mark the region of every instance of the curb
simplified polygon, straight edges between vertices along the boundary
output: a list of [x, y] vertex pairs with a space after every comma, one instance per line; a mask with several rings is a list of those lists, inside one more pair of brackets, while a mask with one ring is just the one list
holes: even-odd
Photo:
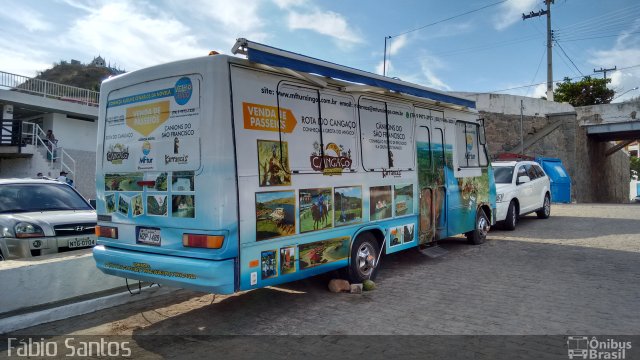
[[6, 334], [10, 332], [42, 324], [65, 319], [94, 312], [100, 310], [113, 307], [124, 304], [168, 294], [177, 290], [176, 288], [153, 287], [133, 296], [128, 292], [124, 292], [82, 301], [47, 309], [0, 319], [0, 334]]

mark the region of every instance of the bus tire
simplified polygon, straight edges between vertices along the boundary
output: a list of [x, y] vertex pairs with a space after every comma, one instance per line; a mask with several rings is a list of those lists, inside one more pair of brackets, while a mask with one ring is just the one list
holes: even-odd
[[361, 283], [365, 280], [369, 279], [373, 280], [377, 274], [378, 264], [377, 264], [380, 247], [374, 236], [368, 232], [358, 235], [351, 248], [350, 262], [348, 268], [348, 280], [352, 283]]
[[467, 240], [470, 244], [477, 245], [481, 244], [485, 242], [489, 227], [489, 222], [485, 213], [482, 209], [477, 209], [475, 225], [473, 230], [465, 233]]

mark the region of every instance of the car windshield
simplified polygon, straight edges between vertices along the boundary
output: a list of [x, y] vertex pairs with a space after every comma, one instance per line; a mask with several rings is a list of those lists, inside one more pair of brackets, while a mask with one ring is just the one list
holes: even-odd
[[501, 166], [499, 167], [494, 167], [494, 172], [495, 182], [498, 183], [511, 183], [513, 175], [514, 167], [510, 166]]
[[0, 185], [0, 213], [13, 213], [37, 211], [72, 210], [91, 210], [90, 205], [78, 194], [70, 187], [64, 184], [42, 183], [33, 183], [31, 184], [10, 184]]

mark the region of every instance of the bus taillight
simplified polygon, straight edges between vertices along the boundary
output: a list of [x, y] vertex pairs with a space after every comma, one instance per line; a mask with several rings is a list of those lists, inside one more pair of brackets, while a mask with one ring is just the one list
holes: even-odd
[[191, 234], [183, 234], [183, 246], [188, 247], [196, 247], [203, 248], [218, 249], [222, 247], [224, 240], [224, 236], [220, 235], [213, 235]]
[[108, 238], [117, 239], [118, 237], [118, 231], [117, 227], [101, 226], [97, 225], [95, 228], [95, 233], [97, 237], [101, 237]]

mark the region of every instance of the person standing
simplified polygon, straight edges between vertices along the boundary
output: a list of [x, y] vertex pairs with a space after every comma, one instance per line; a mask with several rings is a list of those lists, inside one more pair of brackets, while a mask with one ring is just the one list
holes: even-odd
[[48, 131], [47, 129], [46, 140], [46, 144], [49, 151], [47, 155], [47, 156], [49, 160], [53, 160], [55, 163], [56, 153], [56, 149], [58, 140], [55, 137], [51, 129], [49, 129]]

